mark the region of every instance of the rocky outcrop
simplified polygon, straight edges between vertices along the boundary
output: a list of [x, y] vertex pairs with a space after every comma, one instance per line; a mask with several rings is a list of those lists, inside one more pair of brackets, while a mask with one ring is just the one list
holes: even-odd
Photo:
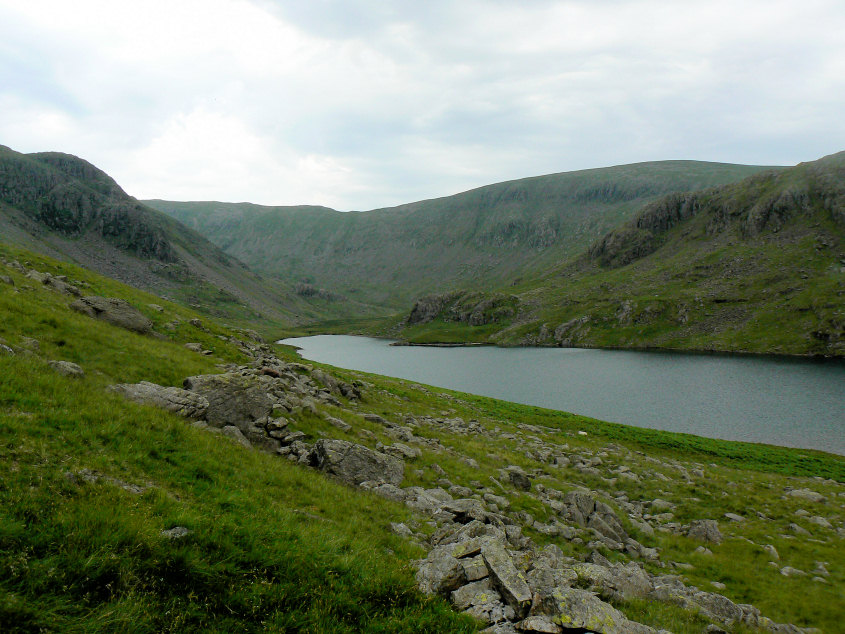
[[398, 486], [404, 478], [404, 463], [398, 458], [373, 451], [363, 446], [341, 440], [329, 439], [322, 439], [316, 442], [309, 456], [309, 463], [318, 469], [335, 476], [347, 483], [355, 485], [365, 482], [382, 482]]
[[121, 299], [96, 296], [87, 296], [74, 301], [69, 308], [93, 318], [102, 320], [114, 325], [142, 334], [146, 334], [152, 331], [152, 322], [139, 311], [126, 301]]
[[445, 321], [466, 323], [472, 326], [479, 326], [507, 320], [515, 316], [519, 308], [519, 299], [515, 296], [499, 294], [490, 295], [479, 292], [457, 291], [443, 294], [426, 296], [418, 299], [414, 304], [406, 320], [407, 325], [425, 324], [439, 317]]
[[174, 387], [165, 387], [149, 382], [142, 382], [137, 384], [119, 384], [111, 386], [110, 389], [128, 399], [138, 403], [155, 406], [189, 418], [203, 419], [209, 405], [208, 400], [200, 394]]

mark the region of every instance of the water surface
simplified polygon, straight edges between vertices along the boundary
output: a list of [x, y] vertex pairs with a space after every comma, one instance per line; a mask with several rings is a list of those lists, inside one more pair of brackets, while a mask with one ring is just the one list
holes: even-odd
[[387, 340], [351, 336], [325, 335], [283, 340], [299, 347], [304, 358], [345, 368], [381, 374], [520, 403], [577, 413], [608, 421], [717, 438], [824, 450], [845, 455], [845, 364], [783, 358], [581, 349], [466, 347], [450, 348], [391, 346]]

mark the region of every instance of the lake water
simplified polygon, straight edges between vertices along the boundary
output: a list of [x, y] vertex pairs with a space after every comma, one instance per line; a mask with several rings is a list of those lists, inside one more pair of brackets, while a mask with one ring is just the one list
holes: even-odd
[[582, 349], [466, 347], [451, 348], [390, 346], [387, 340], [350, 336], [326, 335], [283, 340], [288, 344], [300, 347], [303, 358], [341, 367], [407, 379], [426, 384], [643, 427], [688, 433], [709, 437], [823, 450], [845, 455], [845, 364], [837, 361], [825, 362], [779, 358]]

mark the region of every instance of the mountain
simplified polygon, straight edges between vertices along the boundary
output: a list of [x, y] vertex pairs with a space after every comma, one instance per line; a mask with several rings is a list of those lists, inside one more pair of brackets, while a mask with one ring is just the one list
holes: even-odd
[[469, 286], [478, 289], [489, 289], [544, 270], [573, 255], [640, 209], [645, 204], [671, 192], [682, 192], [736, 181], [760, 171], [763, 167], [689, 161], [662, 161], [540, 176], [490, 185], [452, 196], [370, 211], [345, 213], [322, 207], [266, 207], [245, 203], [144, 201], [150, 206], [168, 214], [202, 234], [256, 270], [383, 306], [386, 312], [402, 309], [422, 293]]
[[786, 169], [757, 173], [738, 183], [692, 192], [668, 195], [644, 206], [633, 219], [602, 236], [580, 255], [536, 278], [495, 292], [458, 292], [421, 298], [395, 332], [412, 341], [485, 341], [502, 344], [620, 347], [646, 347], [845, 356], [845, 156], [844, 152]]
[[0, 145], [0, 241], [20, 245], [51, 256], [75, 262], [128, 284], [191, 304], [208, 312], [251, 319], [261, 316], [269, 320], [291, 323], [298, 319], [322, 316], [331, 311], [332, 297], [309, 295], [277, 280], [258, 275], [200, 235], [164, 214], [148, 207], [126, 194], [112, 178], [88, 162], [71, 155], [51, 152], [24, 155]]

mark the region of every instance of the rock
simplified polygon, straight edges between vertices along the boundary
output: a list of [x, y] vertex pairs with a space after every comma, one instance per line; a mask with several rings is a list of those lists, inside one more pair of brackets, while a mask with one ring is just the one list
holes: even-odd
[[500, 600], [500, 596], [493, 588], [489, 579], [484, 579], [467, 584], [456, 590], [451, 593], [451, 601], [455, 608], [461, 611], [465, 610], [471, 606], [490, 603], [492, 601]]
[[336, 428], [342, 431], [349, 431], [353, 428], [351, 425], [337, 418], [333, 417], [327, 414], [324, 418], [330, 424]]
[[402, 523], [391, 522], [390, 525], [391, 532], [397, 535], [405, 537], [409, 537], [413, 534], [410, 528], [406, 524]]
[[381, 481], [398, 486], [404, 478], [404, 462], [397, 458], [373, 451], [363, 446], [340, 440], [330, 439], [322, 439], [316, 442], [309, 459], [311, 465], [325, 472], [333, 475], [350, 484], [356, 485], [366, 480]]
[[193, 342], [189, 343], [185, 343], [183, 346], [189, 350], [200, 353], [202, 352], [202, 346], [200, 343]]
[[560, 625], [553, 622], [549, 617], [543, 616], [530, 616], [515, 625], [515, 630], [522, 632], [526, 632], [532, 634], [561, 634], [563, 630]]
[[494, 585], [500, 592], [506, 603], [520, 615], [524, 614], [530, 606], [532, 598], [531, 592], [523, 576], [516, 568], [509, 555], [502, 544], [494, 540], [487, 540], [481, 548], [481, 554], [489, 572]]
[[803, 571], [789, 566], [785, 566], [780, 570], [780, 574], [787, 577], [802, 576], [806, 576], [807, 573]]
[[14, 350], [8, 346], [4, 344], [0, 344], [0, 355], [13, 356], [15, 356]]
[[222, 374], [193, 376], [186, 379], [182, 387], [206, 398], [208, 403], [206, 418], [210, 425], [220, 427], [228, 424], [237, 426], [246, 434], [255, 422], [270, 415], [276, 400], [268, 394], [268, 385], [263, 381], [272, 381], [267, 377], [246, 376], [236, 372]]
[[725, 513], [724, 516], [727, 519], [734, 522], [744, 522], [745, 518], [737, 514], [731, 513]]
[[141, 334], [148, 334], [152, 329], [152, 322], [139, 311], [124, 300], [113, 298], [108, 298], [96, 296], [89, 296], [78, 299], [69, 305], [71, 309], [86, 315]]
[[401, 443], [394, 443], [393, 445], [380, 447], [380, 451], [387, 454], [392, 455], [398, 458], [410, 460], [417, 458], [421, 455], [421, 450], [417, 448], [413, 448]]
[[162, 408], [189, 418], [202, 419], [205, 415], [208, 405], [208, 400], [202, 395], [175, 387], [164, 387], [150, 382], [143, 382], [136, 384], [119, 384], [111, 386], [110, 390], [120, 394], [132, 401]]
[[243, 446], [251, 449], [252, 445], [248, 439], [244, 435], [239, 428], [233, 425], [226, 425], [222, 427], [221, 431], [224, 436], [231, 438]]
[[196, 318], [191, 318], [188, 323], [196, 328], [203, 330], [205, 329], [200, 319]]
[[480, 501], [472, 499], [460, 499], [446, 502], [442, 506], [443, 509], [455, 515], [455, 521], [462, 524], [466, 524], [474, 520], [476, 520], [484, 522], [487, 518], [488, 514], [484, 506]]
[[489, 573], [481, 555], [479, 555], [474, 557], [464, 558], [460, 560], [464, 570], [465, 576], [468, 581], [475, 581], [487, 577]]
[[506, 469], [509, 480], [517, 489], [524, 491], [529, 491], [531, 488], [531, 482], [524, 470], [517, 466], [511, 465]]
[[827, 519], [820, 516], [813, 516], [809, 518], [808, 517], [808, 521], [823, 528], [832, 529], [833, 527], [831, 523]]
[[792, 532], [798, 535], [807, 536], [811, 536], [810, 532], [801, 526], [796, 523], [790, 523], [787, 528]]
[[424, 593], [430, 595], [447, 595], [465, 584], [464, 569], [460, 561], [452, 556], [452, 546], [436, 546], [420, 564], [415, 577], [419, 589]]
[[574, 564], [572, 568], [578, 576], [579, 586], [588, 585], [590, 590], [596, 591], [603, 599], [618, 601], [629, 601], [635, 599], [644, 599], [653, 591], [654, 587], [647, 573], [634, 562], [630, 562], [626, 565], [616, 564], [607, 567], [590, 563]]
[[78, 365], [72, 362], [57, 360], [48, 361], [48, 365], [56, 372], [65, 376], [79, 378], [84, 377], [84, 370]]
[[718, 527], [718, 523], [714, 520], [707, 519], [705, 520], [695, 520], [691, 522], [687, 535], [691, 538], [708, 543], [720, 544], [724, 538]]
[[151, 303], [147, 305], [153, 310], [160, 313], [164, 312], [164, 308], [163, 307], [159, 305], [154, 303]]
[[1, 282], [14, 287], [15, 286], [15, 282], [14, 281], [11, 277], [4, 275], [0, 275], [0, 282]]
[[170, 529], [162, 530], [160, 534], [163, 536], [174, 540], [183, 538], [192, 533], [192, 531], [182, 526], [177, 526]]
[[825, 502], [826, 498], [821, 494], [812, 490], [804, 488], [805, 489], [797, 489], [786, 492], [786, 495], [792, 497], [812, 502], [821, 503]]
[[597, 632], [601, 634], [630, 634], [636, 630], [630, 627], [631, 622], [620, 612], [588, 591], [575, 588], [556, 587], [547, 589], [537, 593], [531, 611], [531, 616], [547, 616], [567, 629], [582, 628], [591, 632]]
[[771, 544], [767, 544], [762, 549], [768, 554], [770, 559], [774, 561], [779, 561], [779, 554], [775, 547]]

